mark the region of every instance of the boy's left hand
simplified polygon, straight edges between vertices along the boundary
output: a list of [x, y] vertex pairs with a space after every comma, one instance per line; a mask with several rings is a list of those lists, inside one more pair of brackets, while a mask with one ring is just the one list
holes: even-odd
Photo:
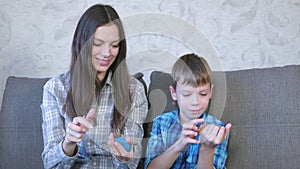
[[227, 135], [230, 131], [230, 129], [232, 125], [231, 123], [228, 123], [225, 127], [221, 126], [217, 126], [212, 124], [202, 125], [201, 125], [199, 129], [199, 133], [201, 138], [200, 143], [205, 146], [209, 148], [214, 148], [225, 140]]

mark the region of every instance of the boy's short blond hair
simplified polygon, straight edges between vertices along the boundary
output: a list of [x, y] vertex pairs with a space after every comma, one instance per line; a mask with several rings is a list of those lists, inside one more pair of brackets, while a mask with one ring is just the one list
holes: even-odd
[[173, 78], [174, 83], [174, 87], [176, 87], [178, 81], [181, 81], [181, 83], [189, 85], [192, 85], [193, 87], [197, 87], [201, 85], [212, 84], [211, 70], [206, 60], [202, 57], [197, 56], [197, 55], [193, 53], [191, 54], [187, 54], [182, 56], [177, 60], [173, 66], [171, 74]]

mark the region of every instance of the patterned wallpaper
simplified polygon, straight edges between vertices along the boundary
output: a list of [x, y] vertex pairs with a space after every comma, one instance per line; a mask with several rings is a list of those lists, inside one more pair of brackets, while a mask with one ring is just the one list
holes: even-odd
[[147, 77], [152, 70], [160, 70], [169, 71], [173, 63], [178, 56], [188, 52], [195, 52], [207, 58], [214, 70], [233, 70], [281, 66], [295, 64], [300, 64], [300, 0], [209, 0], [205, 1], [195, 0], [133, 0], [129, 1], [119, 0], [63, 0], [59, 1], [49, 0], [44, 1], [36, 0], [0, 0], [0, 102], [2, 98], [6, 77], [11, 76], [44, 77], [51, 77], [67, 70], [69, 65], [70, 57], [70, 46], [75, 27], [82, 13], [91, 5], [97, 3], [103, 3], [110, 4], [116, 8], [123, 20], [128, 41], [128, 63], [131, 72], [143, 71]]

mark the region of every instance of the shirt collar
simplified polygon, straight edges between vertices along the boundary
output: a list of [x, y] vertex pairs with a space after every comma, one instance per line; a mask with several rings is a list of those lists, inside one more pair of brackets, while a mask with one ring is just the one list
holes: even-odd
[[110, 71], [107, 77], [105, 84], [112, 86], [112, 72]]

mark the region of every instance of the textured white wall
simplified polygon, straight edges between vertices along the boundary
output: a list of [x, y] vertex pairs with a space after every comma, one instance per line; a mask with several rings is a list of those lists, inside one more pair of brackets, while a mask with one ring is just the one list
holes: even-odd
[[115, 7], [124, 20], [128, 41], [128, 63], [132, 72], [141, 71], [147, 74], [153, 70], [163, 70], [168, 71], [176, 58], [182, 54], [189, 52], [195, 52], [207, 57], [213, 69], [232, 70], [280, 66], [295, 64], [300, 64], [300, 0], [210, 0], [206, 1], [194, 0], [133, 0], [129, 1], [119, 0], [106, 0], [102, 1], [90, 0], [63, 0], [59, 1], [49, 0], [42, 1], [38, 0], [0, 0], [0, 102], [2, 97], [6, 78], [11, 75], [33, 77], [50, 77], [67, 70], [70, 58], [70, 46], [75, 27], [82, 13], [91, 5], [97, 3], [107, 3]]

